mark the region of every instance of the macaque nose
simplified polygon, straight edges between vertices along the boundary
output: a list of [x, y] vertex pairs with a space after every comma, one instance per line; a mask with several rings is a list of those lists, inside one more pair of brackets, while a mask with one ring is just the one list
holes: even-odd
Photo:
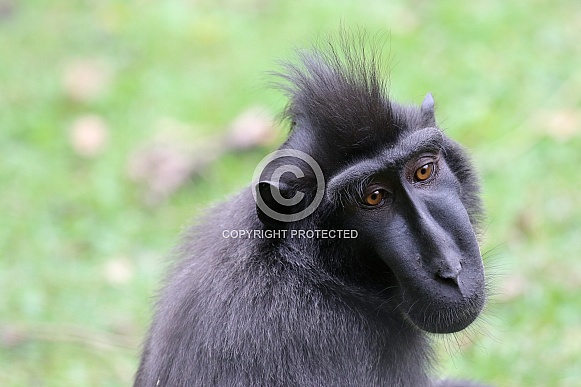
[[462, 269], [462, 265], [458, 257], [452, 256], [442, 258], [437, 268], [436, 275], [440, 278], [444, 280], [453, 282], [458, 287], [458, 278], [460, 273]]

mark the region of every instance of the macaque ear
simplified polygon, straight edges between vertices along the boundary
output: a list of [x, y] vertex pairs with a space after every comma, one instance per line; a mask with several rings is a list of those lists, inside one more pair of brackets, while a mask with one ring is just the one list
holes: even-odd
[[435, 114], [434, 109], [435, 103], [432, 94], [428, 93], [425, 97], [421, 105], [421, 111], [423, 123], [423, 127], [435, 127], [436, 125]]
[[254, 187], [256, 194], [256, 209], [258, 217], [263, 224], [271, 228], [278, 229], [286, 228], [289, 223], [283, 219], [291, 214], [297, 212], [297, 208], [304, 195], [300, 192], [295, 192], [294, 195], [290, 186], [282, 181], [273, 182], [266, 180], [262, 180]]

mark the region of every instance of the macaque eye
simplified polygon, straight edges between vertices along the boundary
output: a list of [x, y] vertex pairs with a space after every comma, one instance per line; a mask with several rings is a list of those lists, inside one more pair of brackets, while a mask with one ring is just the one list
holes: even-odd
[[372, 206], [376, 206], [380, 204], [383, 200], [385, 195], [385, 191], [381, 190], [376, 190], [364, 197], [364, 203], [367, 205]]
[[416, 170], [414, 175], [414, 179], [419, 182], [424, 181], [428, 179], [433, 175], [434, 169], [434, 164], [433, 162], [429, 162]]

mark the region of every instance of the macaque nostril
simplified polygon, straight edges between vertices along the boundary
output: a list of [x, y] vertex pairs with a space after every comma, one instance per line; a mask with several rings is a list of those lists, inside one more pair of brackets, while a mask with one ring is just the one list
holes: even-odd
[[459, 262], [453, 267], [448, 266], [446, 267], [442, 267], [438, 269], [436, 274], [439, 279], [445, 282], [450, 282], [458, 286], [458, 278], [462, 268], [461, 264]]
[[437, 277], [436, 277], [440, 282], [447, 283], [450, 285], [454, 286], [458, 286], [458, 276], [447, 276], [440, 274], [442, 273], [437, 273]]

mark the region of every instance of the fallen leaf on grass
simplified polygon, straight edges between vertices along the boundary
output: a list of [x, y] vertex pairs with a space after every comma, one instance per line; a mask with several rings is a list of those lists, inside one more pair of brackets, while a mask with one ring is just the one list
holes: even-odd
[[502, 284], [497, 299], [501, 302], [508, 302], [523, 295], [527, 289], [528, 284], [526, 279], [522, 276], [518, 275], [514, 275], [506, 279]]
[[0, 20], [10, 19], [9, 18], [14, 15], [16, 7], [14, 1], [10, 0], [2, 0], [4, 1], [0, 1]]
[[187, 179], [194, 169], [192, 157], [179, 149], [166, 144], [159, 144], [153, 143], [147, 145], [133, 154], [129, 161], [128, 173], [131, 179], [145, 185], [147, 190], [145, 199], [148, 204], [155, 204], [164, 199], [179, 188]]
[[565, 141], [571, 138], [581, 132], [581, 111], [570, 109], [562, 109], [560, 110], [542, 112], [540, 116], [541, 117], [540, 124], [542, 129], [550, 136], [561, 141]]
[[128, 158], [128, 175], [132, 180], [145, 186], [144, 201], [150, 205], [154, 205], [164, 200], [188, 181], [191, 176], [202, 172], [207, 166], [211, 162], [221, 154], [220, 140], [214, 139], [193, 139], [192, 135], [197, 131], [191, 127], [168, 119], [158, 122], [158, 132], [155, 137], [142, 145]]
[[260, 146], [271, 146], [278, 134], [273, 118], [268, 114], [264, 108], [254, 107], [243, 112], [231, 123], [225, 135], [200, 137], [195, 134], [200, 131], [188, 124], [169, 119], [162, 119], [157, 124], [157, 133], [152, 140], [148, 141], [138, 148], [130, 157], [128, 163], [128, 175], [133, 181], [143, 184], [146, 189], [144, 201], [150, 205], [154, 205], [164, 200], [189, 180], [191, 176], [202, 174], [209, 164], [228, 151], [244, 151]]
[[111, 73], [104, 61], [97, 59], [78, 59], [71, 62], [66, 66], [63, 75], [63, 81], [65, 92], [70, 99], [79, 102], [89, 102], [95, 99], [105, 91], [109, 86], [111, 79]]
[[108, 283], [115, 285], [122, 285], [128, 283], [133, 277], [135, 269], [132, 264], [127, 258], [123, 257], [118, 257], [110, 260], [106, 262], [103, 268], [103, 273], [105, 278]]
[[225, 140], [226, 147], [230, 150], [244, 150], [254, 148], [258, 146], [264, 146], [271, 145], [277, 136], [276, 126], [273, 118], [264, 108], [258, 107], [253, 107], [246, 110], [233, 120], [228, 129]]
[[71, 126], [69, 136], [71, 145], [76, 154], [85, 157], [94, 157], [102, 153], [105, 148], [106, 147], [109, 135], [109, 129], [104, 119], [97, 115], [91, 114], [87, 114], [76, 119]]

